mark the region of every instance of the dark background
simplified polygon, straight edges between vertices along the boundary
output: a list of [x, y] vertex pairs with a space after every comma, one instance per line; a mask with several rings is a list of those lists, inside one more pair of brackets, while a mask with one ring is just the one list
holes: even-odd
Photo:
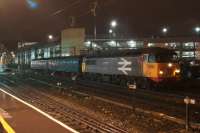
[[[117, 20], [119, 24], [116, 30], [118, 33], [133, 37], [134, 38], [139, 37], [143, 37], [162, 36], [161, 29], [163, 27], [169, 27], [169, 31], [168, 36], [195, 36], [194, 27], [200, 25], [200, 0], [99, 0], [99, 4], [97, 8], [97, 34], [108, 34], [109, 24], [112, 19]], [[38, 7], [34, 9], [30, 7], [26, 0], [0, 0], [0, 41], [6, 44], [9, 48], [13, 48], [16, 46], [14, 42], [21, 41], [42, 41], [46, 40], [48, 34], [53, 34], [59, 36], [61, 30], [69, 26], [70, 16], [76, 16], [76, 27], [85, 27], [87, 35], [93, 35], [93, 26], [94, 20], [90, 10], [93, 4], [93, 0], [32, 0], [38, 4]]]

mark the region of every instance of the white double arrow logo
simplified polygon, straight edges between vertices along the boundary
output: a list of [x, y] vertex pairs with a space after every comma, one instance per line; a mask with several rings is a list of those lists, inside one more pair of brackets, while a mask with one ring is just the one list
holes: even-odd
[[127, 59], [121, 58], [119, 58], [123, 61], [122, 62], [118, 62], [119, 65], [122, 65], [122, 67], [119, 67], [118, 70], [121, 71], [126, 75], [128, 75], [128, 72], [126, 71], [130, 71], [133, 69], [131, 67], [127, 67], [132, 64], [132, 62], [125, 60]]

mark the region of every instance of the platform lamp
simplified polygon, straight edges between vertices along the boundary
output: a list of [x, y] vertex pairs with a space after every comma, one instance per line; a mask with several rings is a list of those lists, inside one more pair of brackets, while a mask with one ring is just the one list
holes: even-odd
[[200, 27], [198, 25], [196, 28], [195, 26], [195, 31], [197, 35], [198, 37], [200, 33]]
[[113, 37], [116, 37], [116, 31], [115, 31], [118, 24], [116, 20], [112, 20], [110, 23], [110, 28], [109, 33], [113, 35]]
[[51, 40], [53, 40], [54, 36], [53, 38], [53, 35], [48, 35], [48, 39]]
[[111, 28], [115, 28], [117, 25], [117, 21], [116, 20], [112, 20], [110, 24]]
[[162, 33], [166, 36], [166, 34], [167, 34], [169, 29], [167, 27], [163, 27], [162, 29]]

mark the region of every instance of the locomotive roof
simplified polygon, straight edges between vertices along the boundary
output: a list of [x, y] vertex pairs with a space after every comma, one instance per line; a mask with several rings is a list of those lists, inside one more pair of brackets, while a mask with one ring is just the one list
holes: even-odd
[[151, 48], [146, 48], [134, 49], [118, 50], [113, 50], [101, 51], [97, 51], [94, 53], [90, 55], [87, 56], [89, 57], [111, 57], [115, 56], [113, 57], [118, 56], [137, 56], [143, 54], [176, 54], [174, 50], [164, 48], [156, 47], [149, 47]]
[[175, 51], [171, 49], [156, 47], [152, 47], [148, 48], [145, 48], [141, 49], [142, 53], [148, 53], [161, 54], [175, 54]]

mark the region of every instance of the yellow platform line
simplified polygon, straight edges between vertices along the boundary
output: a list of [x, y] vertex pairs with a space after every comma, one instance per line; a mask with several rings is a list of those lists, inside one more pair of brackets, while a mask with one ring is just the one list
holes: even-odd
[[0, 114], [0, 122], [2, 125], [4, 129], [7, 133], [15, 133], [15, 132], [12, 128], [4, 119]]

